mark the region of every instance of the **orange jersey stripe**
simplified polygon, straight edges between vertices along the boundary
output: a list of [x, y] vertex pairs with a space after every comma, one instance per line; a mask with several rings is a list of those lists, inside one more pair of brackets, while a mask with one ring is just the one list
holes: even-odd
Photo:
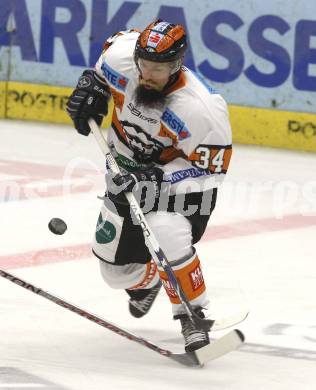
[[170, 138], [172, 140], [173, 144], [175, 144], [179, 141], [178, 140], [177, 136], [173, 133], [162, 123], [161, 122], [160, 130], [158, 136], [163, 137]]
[[114, 103], [115, 107], [117, 107], [121, 112], [123, 107], [125, 97], [124, 95], [120, 93], [116, 90], [114, 88], [110, 88]]
[[128, 143], [127, 138], [123, 128], [120, 122], [117, 117], [117, 115], [115, 109], [113, 111], [112, 122], [119, 133], [119, 134], [125, 141], [127, 145]]
[[111, 46], [113, 42], [115, 37], [122, 35], [124, 34], [121, 32], [117, 32], [119, 33], [114, 34], [104, 42], [103, 47], [103, 53]]
[[181, 157], [187, 160], [187, 157], [183, 151], [177, 149], [172, 146], [164, 148], [160, 155], [159, 160], [163, 163], [167, 163], [179, 157]]

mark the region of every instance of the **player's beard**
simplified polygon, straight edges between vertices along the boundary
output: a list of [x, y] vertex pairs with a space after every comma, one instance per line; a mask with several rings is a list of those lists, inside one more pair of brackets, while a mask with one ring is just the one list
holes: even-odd
[[143, 106], [148, 108], [159, 109], [163, 108], [166, 102], [166, 96], [163, 91], [159, 91], [153, 88], [149, 89], [147, 87], [146, 89], [144, 85], [139, 84], [136, 89], [135, 92], [135, 101], [137, 106]]

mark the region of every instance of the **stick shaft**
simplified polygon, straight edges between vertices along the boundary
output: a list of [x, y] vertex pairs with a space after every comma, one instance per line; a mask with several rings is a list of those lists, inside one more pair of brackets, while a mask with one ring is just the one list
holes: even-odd
[[91, 313], [63, 299], [56, 296], [51, 293], [44, 290], [6, 271], [0, 269], [0, 276], [34, 293], [35, 294], [53, 302], [58, 305], [79, 315], [121, 336], [138, 343], [161, 354], [161, 355], [168, 356], [172, 353], [153, 344], [148, 341], [129, 332], [114, 324]]

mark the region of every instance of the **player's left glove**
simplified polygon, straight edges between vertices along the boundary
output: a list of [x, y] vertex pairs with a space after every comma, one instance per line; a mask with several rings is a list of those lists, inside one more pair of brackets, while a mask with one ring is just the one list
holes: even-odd
[[93, 118], [99, 126], [101, 125], [103, 118], [108, 112], [108, 104], [111, 95], [109, 88], [104, 80], [101, 79], [94, 70], [85, 70], [80, 78], [76, 87], [70, 97], [67, 103], [67, 111], [74, 123], [74, 126], [79, 133], [86, 136], [90, 133], [90, 128], [88, 124], [88, 119]]
[[164, 180], [164, 173], [159, 167], [153, 167], [146, 170], [139, 170], [133, 173], [123, 174], [117, 174], [116, 176], [106, 175], [107, 193], [109, 198], [115, 203], [127, 205], [128, 203], [124, 194], [128, 192], [135, 192], [140, 191], [137, 197], [141, 205], [147, 196], [156, 198], [159, 197], [161, 185]]

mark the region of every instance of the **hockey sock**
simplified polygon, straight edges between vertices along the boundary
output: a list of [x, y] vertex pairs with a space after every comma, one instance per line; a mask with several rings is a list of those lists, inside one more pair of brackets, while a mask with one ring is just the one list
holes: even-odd
[[[187, 298], [195, 306], [203, 307], [208, 302], [207, 300], [206, 289], [200, 262], [198, 256], [195, 254], [188, 259], [171, 263], [173, 271]], [[175, 306], [173, 310], [175, 314], [181, 312], [180, 305], [180, 300], [176, 292], [168, 279], [167, 274], [163, 270], [159, 269], [159, 274], [170, 301]]]

